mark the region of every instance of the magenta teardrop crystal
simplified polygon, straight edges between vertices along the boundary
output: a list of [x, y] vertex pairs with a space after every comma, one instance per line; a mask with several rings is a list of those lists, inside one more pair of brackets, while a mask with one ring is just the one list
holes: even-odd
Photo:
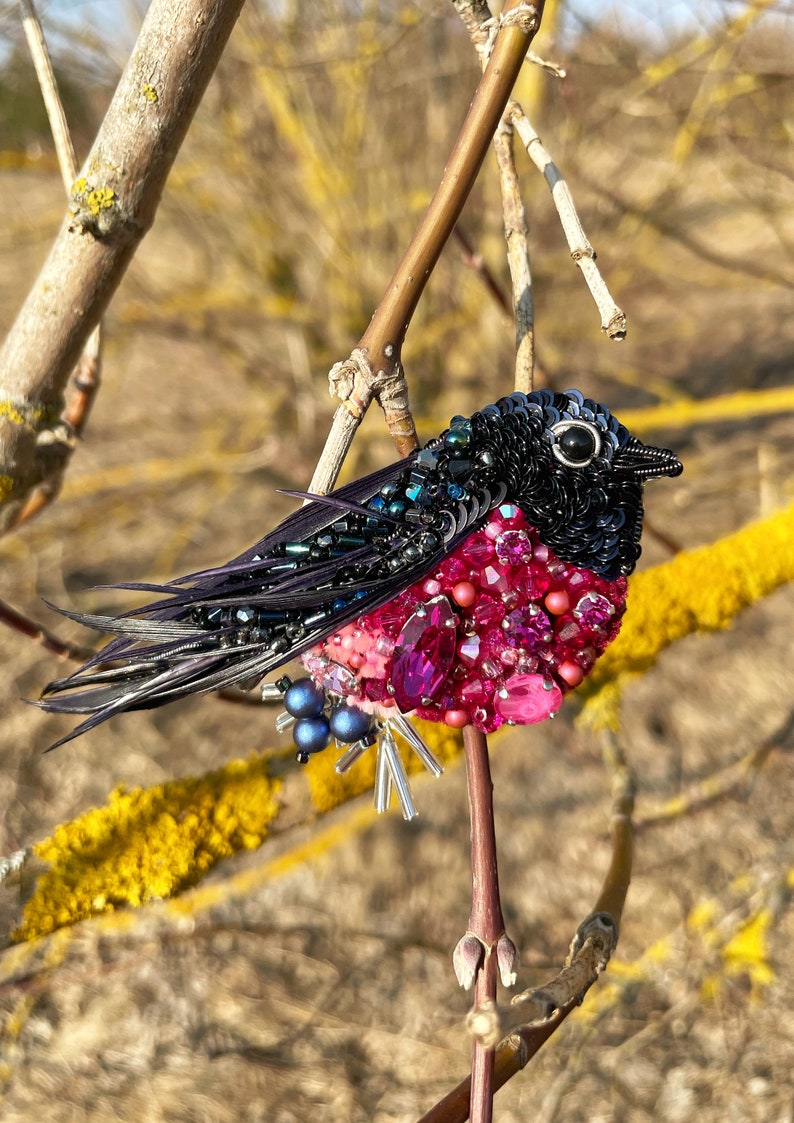
[[453, 664], [457, 645], [457, 619], [447, 598], [439, 596], [417, 610], [406, 622], [396, 642], [390, 676], [394, 699], [402, 712], [407, 712], [419, 706], [423, 700], [432, 699], [441, 688]]

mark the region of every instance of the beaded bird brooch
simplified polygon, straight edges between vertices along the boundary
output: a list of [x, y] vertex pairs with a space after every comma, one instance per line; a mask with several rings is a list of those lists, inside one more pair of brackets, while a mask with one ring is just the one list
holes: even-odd
[[377, 743], [376, 806], [384, 811], [394, 789], [406, 819], [416, 813], [396, 738], [406, 742], [432, 773], [442, 769], [407, 715], [460, 727], [470, 723], [486, 733], [506, 724], [533, 724], [557, 713], [564, 693], [580, 684], [619, 629], [626, 602], [627, 579], [640, 555], [643, 485], [648, 478], [679, 475], [683, 468], [671, 450], [645, 446], [607, 408], [572, 389], [562, 394], [542, 390], [529, 394], [515, 393], [467, 417], [455, 416], [446, 431], [409, 457], [322, 497], [290, 491], [307, 502], [255, 545], [227, 564], [158, 585], [119, 585], [160, 594], [164, 598], [117, 618], [66, 613], [88, 626], [117, 636], [75, 673], [47, 685], [41, 705], [47, 710], [90, 715], [53, 748], [123, 711], [161, 706], [184, 696], [235, 685], [251, 688], [285, 662], [299, 657], [308, 676], [294, 682], [287, 676], [261, 687], [263, 698], [283, 698], [285, 709], [276, 726], [291, 730], [302, 763], [334, 741], [343, 750], [335, 768], [344, 773], [366, 750]]

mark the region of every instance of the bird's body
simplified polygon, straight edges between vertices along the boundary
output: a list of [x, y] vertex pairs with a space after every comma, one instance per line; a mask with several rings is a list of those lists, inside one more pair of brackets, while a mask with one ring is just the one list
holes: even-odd
[[323, 497], [314, 497], [254, 546], [225, 565], [148, 589], [160, 595], [153, 604], [118, 618], [78, 616], [86, 624], [118, 636], [77, 672], [46, 687], [45, 709], [90, 715], [58, 744], [123, 711], [161, 705], [189, 694], [254, 683], [298, 655], [324, 698], [325, 714], [347, 703], [381, 714], [410, 711], [457, 726], [471, 721], [487, 731], [506, 721], [537, 721], [555, 711], [562, 692], [578, 684], [616, 632], [625, 605], [626, 579], [639, 557], [643, 483], [649, 477], [678, 474], [682, 468], [671, 451], [644, 446], [604, 407], [573, 390], [563, 394], [543, 390], [528, 395], [514, 394], [468, 417], [454, 417], [449, 429], [410, 457]]

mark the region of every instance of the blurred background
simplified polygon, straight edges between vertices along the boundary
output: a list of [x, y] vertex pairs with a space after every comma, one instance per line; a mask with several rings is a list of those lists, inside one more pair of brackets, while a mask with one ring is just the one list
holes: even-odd
[[[333, 414], [325, 374], [357, 342], [438, 181], [479, 76], [475, 55], [452, 7], [432, 2], [266, 3], [249, 2], [175, 166], [155, 222], [107, 315], [102, 392], [58, 502], [0, 545], [1, 596], [68, 639], [87, 642], [78, 628], [47, 613], [41, 599], [85, 611], [117, 610], [131, 601], [91, 585], [166, 578], [224, 560], [258, 538], [292, 507], [276, 487], [305, 487]], [[545, 182], [520, 152], [517, 159], [529, 220], [542, 376], [559, 389], [573, 384], [622, 413], [659, 408], [641, 431], [682, 455], [685, 476], [649, 487], [644, 565], [716, 539], [794, 499], [794, 429], [790, 412], [763, 410], [762, 392], [793, 387], [794, 12], [790, 3], [559, 3], [548, 4], [535, 51], [566, 69], [564, 80], [528, 65], [515, 93], [568, 181], [609, 287], [630, 318], [628, 340], [610, 344], [566, 247]], [[57, 970], [1, 995], [8, 1018], [0, 1045], [3, 1118], [170, 1120], [413, 1120], [466, 1072], [465, 997], [454, 990], [448, 955], [468, 916], [467, 810], [460, 768], [418, 790], [421, 818], [408, 828], [393, 814], [312, 862], [181, 929], [104, 937], [84, 924]], [[626, 692], [624, 738], [649, 807], [710, 779], [771, 738], [777, 748], [750, 789], [644, 830], [617, 962], [585, 1007], [496, 1101], [499, 1120], [794, 1120], [790, 1073], [794, 1050], [790, 739], [778, 735], [791, 713], [791, 589], [781, 590], [743, 615], [729, 634], [684, 640]], [[117, 783], [145, 786], [207, 770], [275, 743], [271, 714], [206, 698], [150, 714], [127, 716], [49, 757], [40, 753], [69, 723], [21, 704], [64, 668], [23, 635], [0, 630], [0, 854], [31, 844], [108, 795]], [[510, 932], [524, 953], [524, 986], [553, 974], [578, 921], [589, 911], [608, 857], [609, 783], [598, 740], [573, 728], [574, 700], [555, 724], [499, 738], [493, 766]], [[408, 333], [404, 356], [418, 428], [424, 438], [511, 389], [513, 325], [494, 289], [510, 300], [497, 178], [489, 156], [459, 226], [483, 266], [475, 270], [458, 237], [447, 246]], [[63, 188], [16, 5], [0, 2], [0, 332], [9, 328], [65, 214]], [[145, 4], [50, 2], [41, 12], [80, 162], [87, 152], [135, 37]], [[345, 466], [350, 479], [395, 455], [373, 408]], [[220, 882], [268, 855], [237, 858], [212, 875]], [[712, 400], [745, 392], [730, 417]]]

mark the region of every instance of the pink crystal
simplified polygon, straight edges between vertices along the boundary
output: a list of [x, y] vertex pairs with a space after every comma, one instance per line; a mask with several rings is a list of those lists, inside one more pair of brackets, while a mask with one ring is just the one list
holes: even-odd
[[557, 626], [557, 637], [559, 641], [569, 644], [580, 635], [580, 630], [579, 624], [569, 616], [564, 616], [559, 618]]
[[388, 603], [371, 615], [368, 619], [371, 623], [374, 631], [379, 629], [392, 638], [398, 635], [406, 617], [406, 612], [399, 603], [399, 599]]
[[474, 606], [472, 614], [475, 624], [479, 628], [483, 628], [501, 619], [503, 612], [502, 607], [497, 600], [486, 594], [482, 594]]
[[484, 732], [489, 733], [499, 728], [503, 723], [503, 719], [500, 715], [496, 714], [491, 715], [486, 707], [480, 706], [474, 708], [471, 714], [471, 721], [474, 726]]
[[533, 605], [514, 610], [506, 617], [504, 629], [507, 641], [512, 647], [535, 649], [541, 644], [548, 643], [552, 636], [552, 629], [550, 621], [547, 615]]
[[480, 704], [485, 700], [486, 696], [484, 687], [482, 681], [476, 677], [471, 679], [462, 686], [459, 692], [459, 696], [462, 702]]
[[396, 643], [390, 676], [397, 705], [405, 712], [416, 708], [424, 698], [432, 699], [441, 688], [453, 664], [457, 642], [456, 618], [446, 597], [441, 596], [416, 611], [406, 622]]
[[453, 584], [459, 581], [465, 580], [470, 577], [470, 566], [454, 553], [442, 561], [440, 568], [445, 578]]
[[575, 617], [586, 627], [600, 627], [609, 622], [614, 614], [614, 608], [610, 601], [603, 595], [591, 591], [585, 594], [578, 602], [574, 610]]
[[501, 599], [503, 608], [506, 613], [518, 607], [522, 600], [522, 598], [516, 590], [512, 589], [509, 589], [503, 593]]
[[355, 674], [348, 668], [336, 662], [331, 661], [315, 675], [316, 681], [326, 690], [343, 697], [355, 692], [358, 685]]
[[501, 566], [489, 565], [482, 570], [480, 576], [480, 583], [482, 587], [487, 589], [491, 592], [504, 592], [508, 587], [507, 581], [504, 571]]
[[466, 636], [459, 646], [458, 655], [462, 663], [470, 667], [475, 665], [480, 655], [480, 638], [475, 634], [470, 636]]
[[538, 723], [556, 713], [562, 702], [562, 692], [558, 686], [537, 673], [526, 675], [515, 675], [508, 679], [496, 699], [496, 710], [504, 719], [521, 725]]
[[531, 564], [521, 568], [513, 579], [513, 586], [531, 600], [542, 598], [551, 584], [551, 580], [546, 568], [536, 564]]
[[478, 532], [476, 532], [461, 546], [460, 551], [463, 558], [474, 566], [478, 568], [493, 557], [494, 553], [494, 548], [492, 543]]
[[510, 530], [500, 534], [495, 543], [496, 553], [501, 562], [514, 566], [519, 566], [532, 556], [532, 546], [525, 531]]
[[386, 679], [380, 679], [370, 678], [363, 681], [361, 685], [361, 689], [365, 698], [372, 702], [381, 703], [392, 704], [391, 697], [388, 692]]

